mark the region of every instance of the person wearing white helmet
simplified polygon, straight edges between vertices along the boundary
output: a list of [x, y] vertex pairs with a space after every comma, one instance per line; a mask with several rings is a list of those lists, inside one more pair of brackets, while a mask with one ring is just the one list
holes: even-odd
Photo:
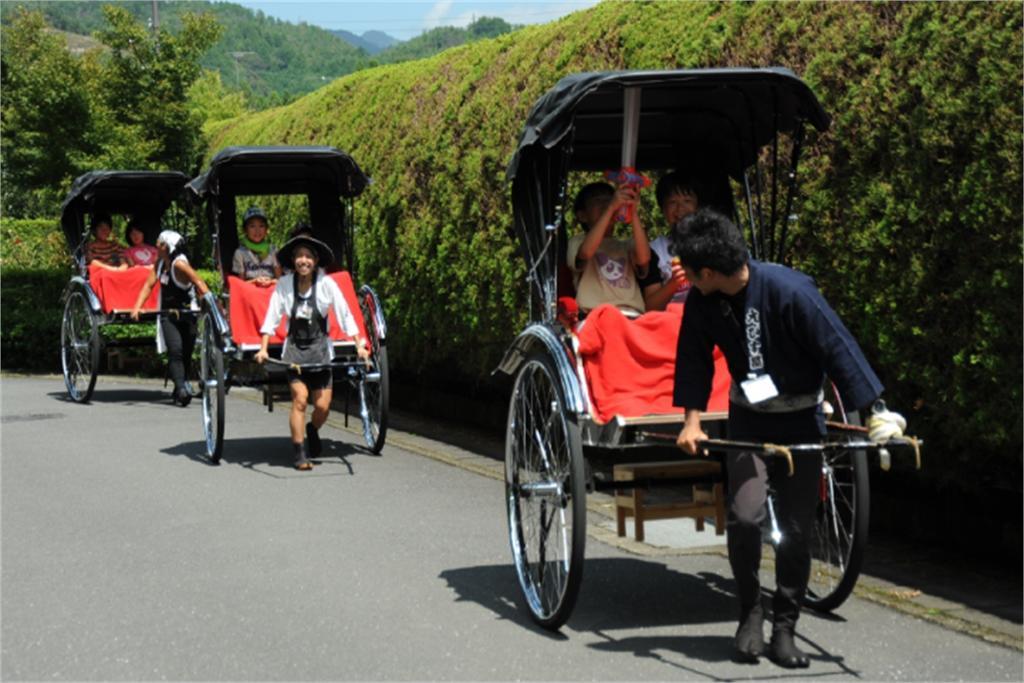
[[[825, 433], [822, 390], [826, 376], [835, 383], [846, 405], [861, 409], [875, 407], [869, 422], [870, 435], [882, 441], [902, 434], [904, 419], [879, 405], [883, 386], [852, 336], [816, 288], [810, 277], [784, 266], [751, 260], [741, 232], [725, 216], [704, 208], [683, 219], [673, 230], [673, 249], [692, 288], [687, 299], [677, 347], [674, 404], [686, 409], [686, 420], [676, 442], [687, 453], [697, 454], [700, 441], [708, 439], [700, 425], [712, 384], [712, 352], [716, 344], [725, 355], [732, 380], [727, 431], [731, 439], [782, 444], [818, 442]], [[735, 640], [735, 655], [741, 661], [754, 663], [762, 653], [784, 668], [805, 668], [810, 659], [795, 644], [795, 628], [810, 574], [810, 541], [818, 495], [821, 463], [817, 458], [796, 458], [794, 475], [787, 477], [758, 453], [730, 453], [724, 458], [729, 491], [728, 552], [740, 602], [740, 621]], [[761, 529], [769, 478], [778, 494], [777, 518], [785, 540], [777, 550], [772, 639], [765, 651], [759, 570], [762, 544]]]
[[174, 386], [172, 401], [184, 407], [191, 401], [192, 395], [187, 378], [196, 335], [196, 291], [203, 297], [210, 289], [191, 266], [184, 249], [184, 237], [173, 230], [164, 230], [158, 236], [156, 246], [159, 256], [155, 268], [151, 271], [140, 292], [130, 317], [137, 322], [142, 307], [158, 280], [161, 284], [160, 295], [160, 311], [157, 322], [157, 348], [159, 353], [167, 353], [169, 374]]

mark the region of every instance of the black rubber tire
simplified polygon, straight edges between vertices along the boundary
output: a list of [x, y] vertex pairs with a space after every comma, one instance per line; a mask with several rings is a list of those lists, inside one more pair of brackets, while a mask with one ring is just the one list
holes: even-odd
[[386, 345], [378, 347], [372, 356], [373, 367], [379, 374], [379, 381], [373, 382], [364, 380], [360, 395], [362, 401], [365, 397], [367, 413], [369, 418], [363, 429], [364, 439], [368, 448], [375, 454], [379, 454], [385, 443], [388, 425], [389, 397], [389, 371]]
[[360, 402], [364, 405], [368, 419], [364, 421], [363, 428], [364, 441], [372, 453], [379, 455], [385, 443], [388, 425], [389, 403], [389, 366], [386, 345], [382, 332], [378, 327], [377, 312], [383, 319], [383, 311], [376, 295], [368, 285], [363, 285], [360, 289], [359, 303], [369, 339], [372, 366], [379, 374], [379, 380], [375, 382], [363, 381], [358, 389]]
[[98, 370], [101, 342], [97, 317], [89, 306], [85, 293], [79, 289], [71, 292], [65, 302], [61, 330], [61, 356], [63, 375], [69, 398], [77, 403], [86, 403], [90, 401], [95, 386]]
[[[557, 630], [567, 621], [575, 605], [582, 580], [586, 534], [586, 491], [585, 470], [578, 427], [568, 419], [566, 403], [554, 364], [545, 354], [534, 354], [527, 359], [518, 372], [512, 394], [507, 425], [505, 470], [507, 512], [511, 550], [524, 604], [532, 619], [546, 630]], [[556, 559], [549, 562], [547, 555], [551, 539], [555, 541]], [[538, 485], [548, 486], [549, 492], [539, 496]]]
[[[859, 577], [868, 541], [870, 514], [870, 489], [867, 453], [861, 449], [836, 452], [823, 458], [821, 484], [814, 528], [810, 542], [812, 562], [810, 578], [803, 604], [817, 611], [831, 611], [840, 606], [851, 594]], [[854, 425], [860, 425], [859, 415], [854, 411], [846, 412], [833, 387], [830, 399], [835, 409], [833, 420]]]
[[202, 408], [201, 413], [207, 456], [212, 463], [220, 463], [223, 451], [225, 416], [225, 399], [226, 391], [223, 353], [218, 343], [213, 322], [208, 314], [203, 314], [202, 327], [200, 368], [201, 400]]

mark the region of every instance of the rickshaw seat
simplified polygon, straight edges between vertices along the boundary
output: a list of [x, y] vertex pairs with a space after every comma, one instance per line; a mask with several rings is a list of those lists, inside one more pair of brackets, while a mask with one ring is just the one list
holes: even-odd
[[[576, 330], [585, 377], [591, 402], [591, 415], [598, 423], [606, 423], [618, 416], [629, 418], [650, 415], [681, 415], [686, 411], [672, 405], [677, 341], [682, 319], [683, 305], [670, 305], [667, 311], [650, 312], [631, 320], [611, 304], [603, 304], [592, 310]], [[727, 412], [730, 378], [724, 355], [716, 347], [714, 356], [715, 370], [711, 395], [707, 408], [708, 412]]]
[[[230, 295], [229, 304], [230, 323], [233, 342], [242, 348], [257, 348], [261, 342], [260, 328], [266, 315], [274, 287], [260, 287], [230, 274], [227, 279], [227, 284]], [[327, 274], [339, 287], [362, 334], [366, 339], [366, 328], [350, 275], [346, 270]], [[332, 309], [329, 313], [329, 336], [336, 341], [351, 341], [349, 337], [343, 333]], [[282, 344], [287, 333], [286, 315], [271, 338], [271, 344]]]
[[[152, 269], [144, 266], [136, 266], [120, 271], [112, 271], [91, 263], [88, 271], [89, 283], [100, 302], [104, 313], [133, 310], [136, 300]], [[141, 309], [144, 312], [153, 312], [159, 310], [160, 285], [158, 281]]]

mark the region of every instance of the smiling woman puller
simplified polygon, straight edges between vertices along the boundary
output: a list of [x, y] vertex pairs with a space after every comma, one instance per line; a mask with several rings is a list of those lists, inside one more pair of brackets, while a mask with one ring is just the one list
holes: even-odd
[[[676, 443], [685, 451], [696, 455], [699, 441], [708, 439], [701, 427], [701, 413], [706, 410], [712, 384], [714, 346], [719, 346], [727, 359], [731, 377], [728, 434], [731, 439], [782, 444], [819, 442], [825, 433], [822, 389], [827, 375], [836, 384], [846, 405], [873, 409], [869, 424], [871, 439], [881, 441], [901, 435], [906, 422], [878, 401], [883, 388], [854, 339], [807, 275], [780, 265], [750, 259], [741, 232], [723, 215], [704, 209], [682, 220], [674, 229], [673, 248], [691, 285], [678, 341], [674, 404], [686, 408], [686, 421]], [[810, 540], [818, 494], [820, 458], [796, 458], [793, 477], [778, 472], [757, 453], [727, 453], [725, 460], [729, 489], [728, 552], [740, 600], [741, 614], [735, 642], [737, 659], [754, 663], [765, 650], [759, 573], [762, 524], [769, 478], [778, 495], [778, 520], [784, 538], [776, 554], [776, 589], [773, 601], [773, 632], [767, 656], [785, 668], [807, 668], [810, 660], [795, 644], [794, 633], [810, 572]]]
[[[333, 260], [333, 253], [326, 243], [306, 235], [299, 235], [286, 242], [277, 253], [280, 264], [294, 273], [278, 280], [261, 329], [261, 348], [254, 357], [260, 364], [267, 360], [270, 339], [284, 316], [288, 315], [288, 331], [282, 352], [282, 361], [299, 365], [326, 365], [333, 359], [333, 347], [328, 332], [328, 311], [332, 307], [345, 333], [354, 340], [359, 357], [368, 363], [371, 353], [335, 280], [318, 274], [318, 266], [327, 267]], [[319, 429], [327, 419], [332, 395], [333, 379], [330, 367], [309, 371], [287, 370], [292, 400], [292, 409], [289, 418], [296, 470], [310, 470], [313, 464], [308, 457], [318, 457], [321, 448]], [[311, 396], [314, 408], [310, 423], [303, 428], [306, 409]]]
[[168, 372], [174, 385], [172, 400], [184, 407], [191, 401], [192, 393], [187, 380], [196, 334], [196, 291], [203, 297], [209, 292], [209, 288], [190, 264], [185, 249], [185, 240], [181, 234], [172, 230], [164, 230], [158, 236], [156, 246], [158, 257], [156, 267], [151, 270], [138, 296], [130, 317], [137, 322], [142, 307], [157, 281], [161, 283], [160, 296], [160, 312], [157, 325], [157, 353], [166, 352], [168, 357]]

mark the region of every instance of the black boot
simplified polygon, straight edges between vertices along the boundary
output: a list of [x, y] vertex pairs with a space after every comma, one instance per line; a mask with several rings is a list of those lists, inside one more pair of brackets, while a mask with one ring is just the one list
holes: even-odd
[[809, 667], [809, 661], [807, 654], [798, 649], [794, 640], [794, 633], [791, 627], [785, 626], [774, 628], [772, 636], [768, 656], [773, 662], [782, 667], [792, 669]]
[[184, 407], [188, 406], [192, 399], [192, 394], [186, 389], [184, 385], [181, 385], [176, 387], [173, 393], [172, 401]]
[[736, 660], [743, 663], [757, 663], [759, 656], [763, 654], [765, 647], [763, 632], [763, 610], [761, 604], [757, 603], [754, 607], [742, 610], [739, 626], [737, 630], [734, 642]]
[[322, 446], [318, 431], [312, 422], [307, 424], [306, 429], [307, 441], [310, 455], [314, 458], [319, 457], [322, 451]]
[[312, 470], [313, 464], [307, 457], [305, 442], [297, 444], [293, 443], [294, 455], [294, 467], [298, 470]]

